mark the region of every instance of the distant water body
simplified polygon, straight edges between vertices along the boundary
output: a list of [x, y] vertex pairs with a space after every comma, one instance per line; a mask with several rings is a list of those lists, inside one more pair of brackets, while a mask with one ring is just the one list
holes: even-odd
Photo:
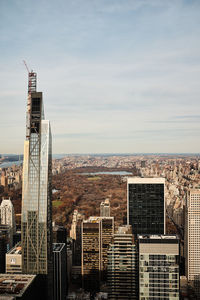
[[78, 174], [85, 175], [119, 175], [123, 176], [128, 175], [132, 175], [132, 172], [122, 171], [104, 171], [100, 172], [94, 172], [84, 173], [80, 173]]
[[20, 160], [16, 161], [8, 162], [5, 162], [1, 164], [0, 163], [0, 168], [5, 168], [10, 167], [14, 165], [19, 165], [23, 163], [23, 161], [22, 160], [18, 161]]

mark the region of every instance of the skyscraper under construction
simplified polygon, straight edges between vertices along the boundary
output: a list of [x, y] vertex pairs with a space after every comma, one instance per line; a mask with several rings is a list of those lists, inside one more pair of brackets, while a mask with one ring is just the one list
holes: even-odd
[[52, 160], [51, 135], [50, 122], [44, 119], [44, 113], [42, 96], [42, 92], [36, 92], [36, 73], [29, 71], [28, 92], [27, 114], [26, 125], [26, 140], [24, 144], [23, 180], [22, 203], [22, 215], [21, 219], [22, 233], [22, 267], [23, 273], [36, 274], [50, 274], [52, 262], [52, 233], [51, 226], [52, 220], [51, 197], [51, 170]]

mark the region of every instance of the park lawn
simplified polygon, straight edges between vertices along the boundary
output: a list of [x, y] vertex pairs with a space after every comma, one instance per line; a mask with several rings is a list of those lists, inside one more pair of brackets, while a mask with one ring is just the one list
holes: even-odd
[[56, 207], [57, 208], [62, 205], [62, 201], [58, 200], [54, 200], [53, 202], [52, 200], [53, 207]]

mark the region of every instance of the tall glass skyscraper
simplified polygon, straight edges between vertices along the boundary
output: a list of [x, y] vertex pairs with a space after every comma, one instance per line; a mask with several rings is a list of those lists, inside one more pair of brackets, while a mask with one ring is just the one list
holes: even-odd
[[36, 73], [30, 71], [29, 76], [28, 96], [27, 111], [26, 134], [26, 140], [24, 144], [23, 180], [22, 203], [22, 215], [21, 219], [22, 233], [22, 269], [23, 273], [36, 274], [49, 274], [52, 267], [52, 224], [51, 193], [51, 176], [52, 156], [51, 135], [50, 122], [44, 119], [44, 113], [42, 96], [42, 92], [36, 92]]

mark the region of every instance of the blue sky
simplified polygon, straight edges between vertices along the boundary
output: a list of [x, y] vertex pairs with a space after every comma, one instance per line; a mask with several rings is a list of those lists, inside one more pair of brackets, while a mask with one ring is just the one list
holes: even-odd
[[27, 86], [27, 72], [21, 60], [26, 59], [28, 66], [38, 73], [38, 91], [43, 91], [46, 118], [51, 121], [54, 153], [114, 153], [155, 152], [199, 152], [200, 144], [200, 0], [56, 0], [0, 0], [0, 80], [1, 84], [0, 99], [0, 153], [22, 153], [25, 134], [25, 121]]

